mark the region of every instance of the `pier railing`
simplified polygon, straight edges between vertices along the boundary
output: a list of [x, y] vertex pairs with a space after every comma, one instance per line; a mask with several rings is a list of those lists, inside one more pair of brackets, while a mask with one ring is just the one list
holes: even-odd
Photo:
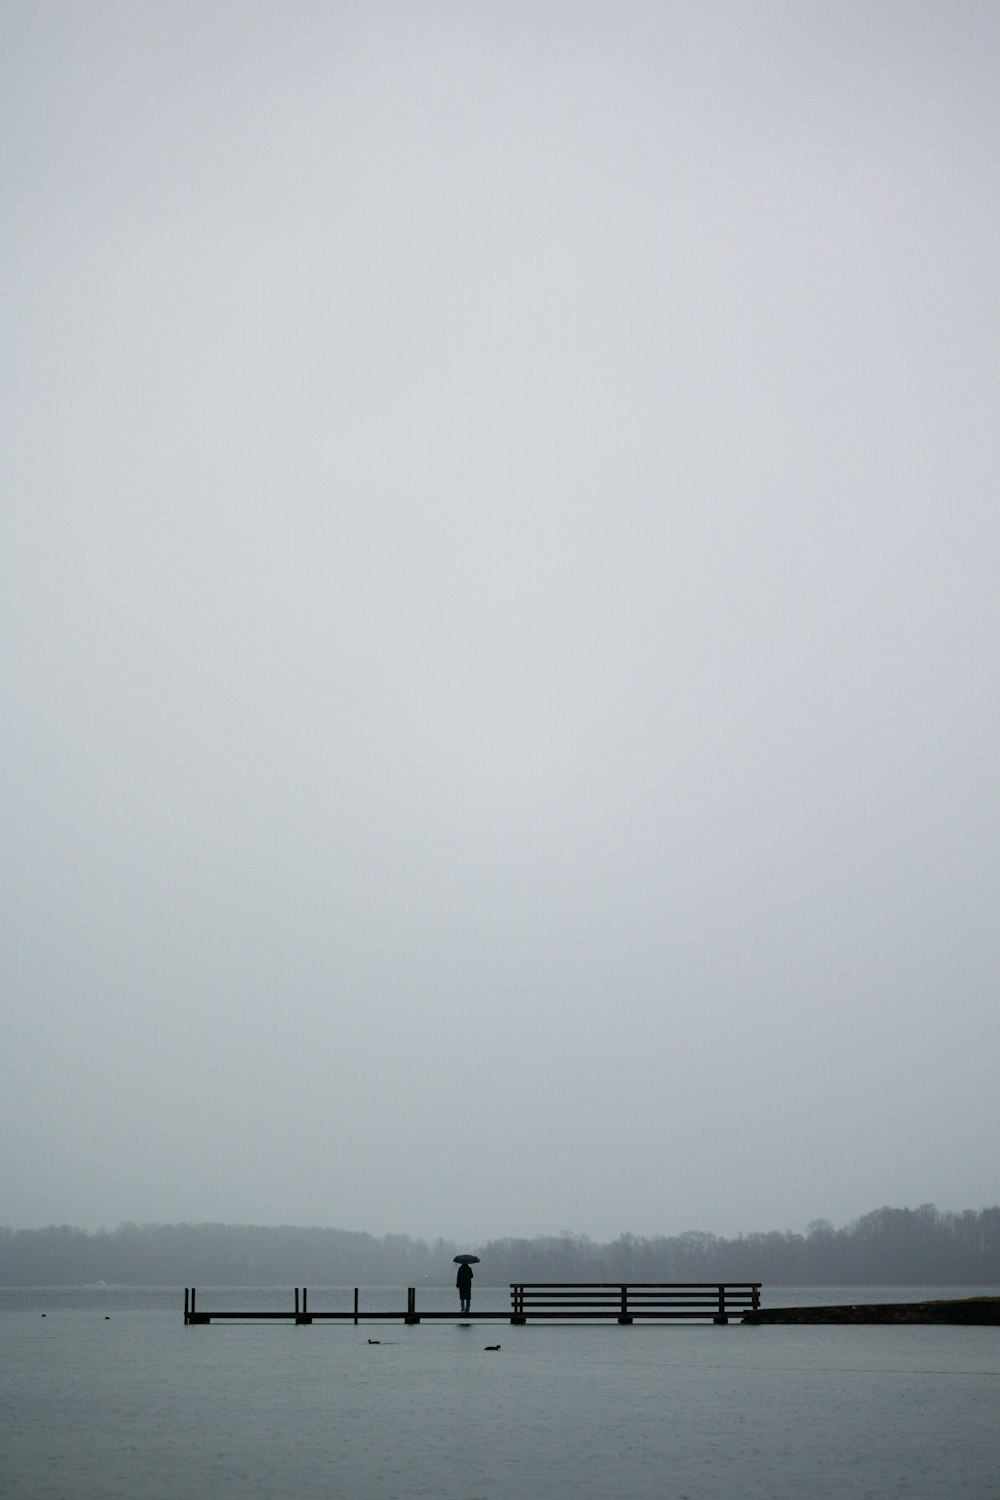
[[511, 1285], [512, 1322], [523, 1323], [530, 1316], [544, 1319], [613, 1319], [622, 1324], [632, 1323], [636, 1319], [710, 1319], [715, 1323], [726, 1324], [731, 1316], [741, 1318], [749, 1312], [758, 1310], [761, 1283], [653, 1283], [649, 1282], [581, 1283], [517, 1283]]

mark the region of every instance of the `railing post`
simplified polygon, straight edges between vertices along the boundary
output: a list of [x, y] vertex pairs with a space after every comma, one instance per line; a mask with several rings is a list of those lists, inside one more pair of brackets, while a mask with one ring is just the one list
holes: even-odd
[[759, 1290], [759, 1286], [755, 1284], [752, 1288], [752, 1312], [758, 1312], [760, 1304]]
[[353, 1320], [355, 1325], [358, 1325], [359, 1290], [356, 1286], [354, 1289], [354, 1303]]
[[511, 1324], [524, 1324], [526, 1320], [524, 1314], [524, 1299], [523, 1284], [512, 1284], [512, 1309]]
[[718, 1286], [718, 1313], [713, 1321], [718, 1325], [724, 1325], [728, 1323], [728, 1318], [726, 1314], [725, 1287], [724, 1283]]
[[404, 1320], [406, 1324], [413, 1325], [418, 1324], [420, 1320], [416, 1313], [415, 1304], [415, 1288], [411, 1287], [407, 1289], [407, 1312]]
[[296, 1319], [299, 1317], [299, 1287], [294, 1287], [294, 1310]]
[[621, 1285], [621, 1291], [620, 1314], [618, 1318], [619, 1325], [630, 1324], [634, 1321], [628, 1313], [628, 1301], [627, 1297], [628, 1289], [627, 1285]]
[[185, 1287], [184, 1290], [184, 1323], [186, 1327], [189, 1322], [189, 1288]]

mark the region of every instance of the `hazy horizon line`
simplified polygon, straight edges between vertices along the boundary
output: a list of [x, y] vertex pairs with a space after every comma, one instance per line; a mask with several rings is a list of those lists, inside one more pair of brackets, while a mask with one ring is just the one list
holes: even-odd
[[416, 1243], [455, 1242], [472, 1243], [480, 1245], [508, 1241], [580, 1240], [600, 1245], [612, 1245], [625, 1236], [639, 1241], [678, 1238], [688, 1234], [711, 1235], [714, 1239], [731, 1240], [758, 1234], [808, 1234], [812, 1226], [824, 1226], [838, 1233], [872, 1214], [888, 1212], [916, 1213], [929, 1209], [937, 1216], [960, 1217], [967, 1213], [983, 1213], [1000, 1208], [1000, 1202], [947, 1210], [927, 1201], [918, 1205], [881, 1204], [837, 1225], [823, 1215], [815, 1216], [801, 1230], [790, 1226], [746, 1229], [727, 1234], [695, 1226], [673, 1231], [660, 1231], [651, 1234], [622, 1229], [613, 1238], [605, 1239], [578, 1230], [540, 1231], [530, 1234], [510, 1234], [479, 1236], [463, 1236], [447, 1233], [431, 1236], [400, 1230], [373, 1231], [332, 1224], [203, 1219], [177, 1220], [143, 1220], [123, 1219], [113, 1226], [101, 1225], [91, 1228], [65, 1221], [17, 1227], [0, 1223], [0, 1233], [35, 1233], [53, 1229], [68, 1229], [91, 1236], [114, 1233], [126, 1228], [215, 1227], [241, 1229], [310, 1231], [365, 1236], [377, 1240], [400, 1238]]

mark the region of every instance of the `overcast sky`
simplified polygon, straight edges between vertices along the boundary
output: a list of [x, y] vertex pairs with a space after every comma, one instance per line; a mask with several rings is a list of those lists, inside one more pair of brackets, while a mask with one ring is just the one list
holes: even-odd
[[848, 1220], [883, 1204], [975, 1208], [998, 1202], [997, 976], [1000, 971], [1000, 506], [1000, 6], [985, 3], [364, 3], [3, 0], [0, 10], [0, 216], [3, 1017], [0, 1056], [0, 1224], [197, 1220], [310, 1223], [427, 1236], [732, 1232]]

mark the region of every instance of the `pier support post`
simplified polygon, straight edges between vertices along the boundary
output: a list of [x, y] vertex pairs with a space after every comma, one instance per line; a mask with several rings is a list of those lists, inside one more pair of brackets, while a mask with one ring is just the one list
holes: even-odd
[[189, 1302], [186, 1289], [186, 1311], [185, 1322], [189, 1325], [208, 1324], [212, 1321], [209, 1314], [198, 1314], [196, 1308], [196, 1288], [191, 1286]]
[[414, 1325], [419, 1324], [421, 1318], [416, 1314], [415, 1303], [415, 1288], [411, 1287], [407, 1289], [407, 1311], [404, 1318], [405, 1325]]

